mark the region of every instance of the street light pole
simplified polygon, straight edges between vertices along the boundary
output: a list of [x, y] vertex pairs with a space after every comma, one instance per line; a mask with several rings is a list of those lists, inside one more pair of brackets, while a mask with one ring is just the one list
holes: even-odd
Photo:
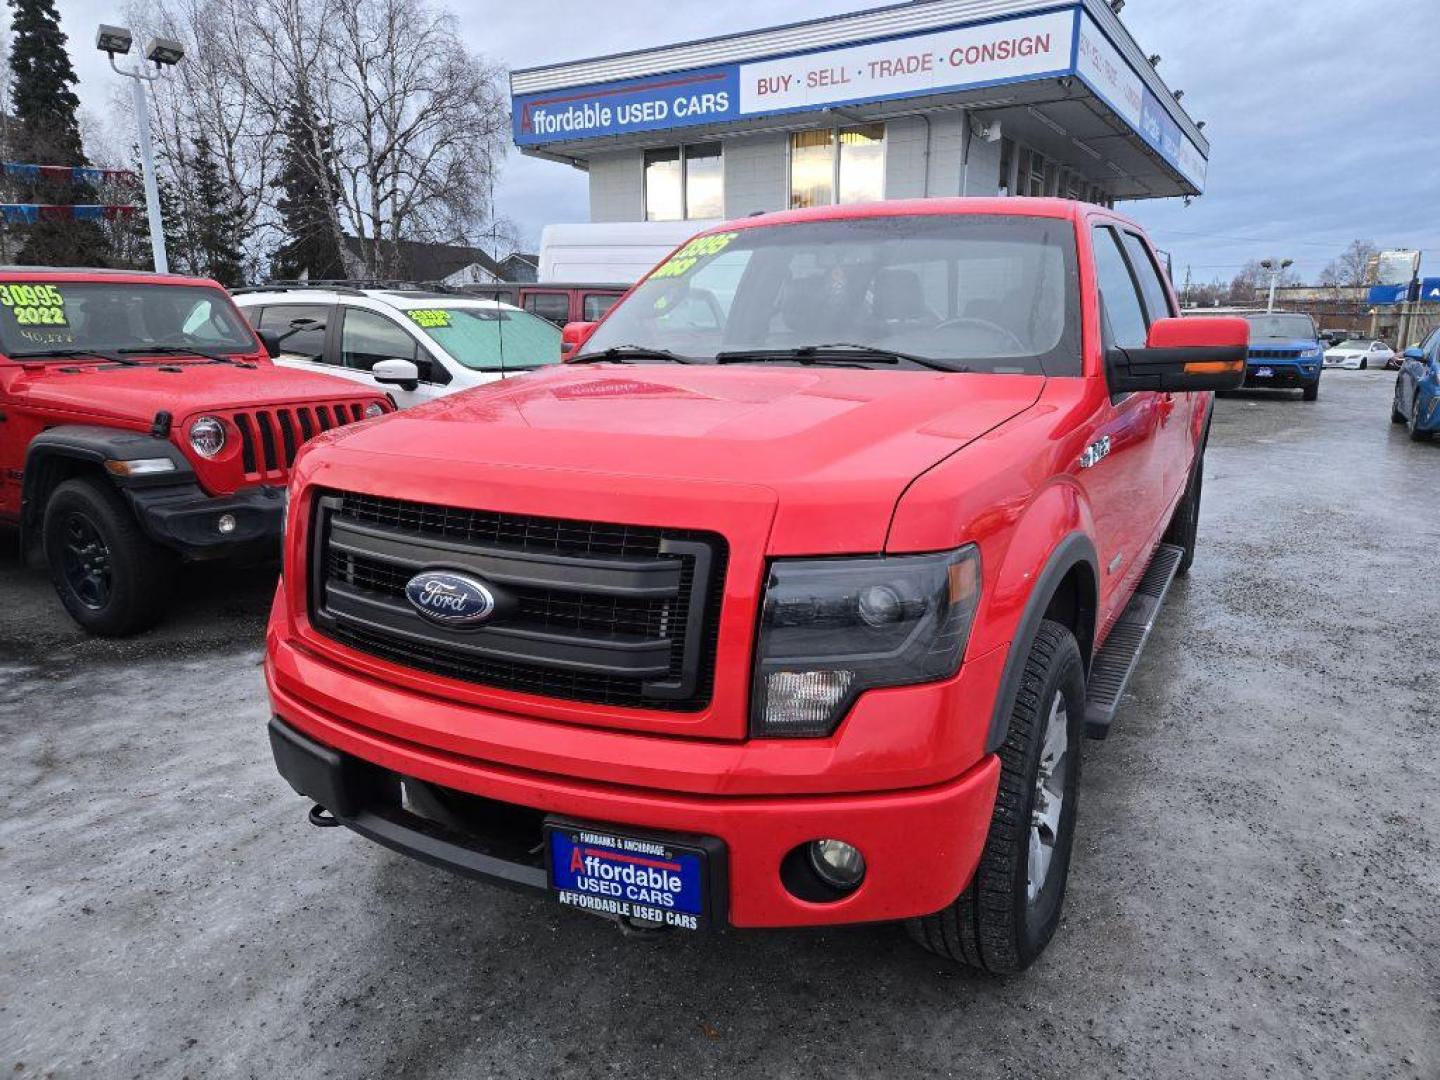
[[[144, 62], [138, 62], [129, 70], [122, 69], [116, 62], [116, 55], [129, 55], [133, 38], [128, 28], [100, 25], [96, 41], [97, 49], [107, 53], [112, 71], [131, 80], [136, 119], [154, 272], [168, 273], [168, 262], [163, 231], [163, 225], [149, 121], [149, 102], [145, 84], [157, 81], [164, 67], [177, 65], [184, 56], [184, 48], [178, 41], [153, 37], [147, 48]], [[145, 62], [152, 64], [155, 71], [146, 71]]]
[[1269, 272], [1270, 276], [1267, 309], [1267, 314], [1274, 311], [1278, 280], [1283, 271], [1293, 265], [1293, 260], [1287, 258], [1282, 260], [1274, 259], [1261, 260], [1261, 267]]
[[124, 71], [116, 63], [113, 53], [110, 57], [110, 65], [117, 73], [131, 79], [135, 113], [137, 120], [138, 141], [140, 152], [154, 272], [163, 274], [169, 272], [149, 122], [149, 106], [146, 84], [158, 78], [158, 74], [145, 73], [139, 65], [131, 71]]

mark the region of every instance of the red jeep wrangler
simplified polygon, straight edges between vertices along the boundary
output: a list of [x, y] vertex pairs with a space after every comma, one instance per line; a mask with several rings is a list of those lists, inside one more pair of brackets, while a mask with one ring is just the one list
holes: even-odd
[[177, 560], [263, 554], [278, 550], [288, 472], [302, 443], [324, 431], [392, 410], [386, 398], [326, 376], [291, 372], [274, 366], [261, 342], [215, 281], [132, 273], [10, 268], [0, 271], [0, 524], [20, 526], [22, 551], [40, 546], [63, 605], [80, 626], [98, 635], [125, 635], [147, 628], [162, 615]]
[[1082, 735], [1103, 736], [1171, 579], [1193, 559], [1212, 394], [1243, 379], [1248, 327], [1239, 319], [1181, 319], [1152, 247], [1135, 225], [1101, 208], [1059, 201], [1000, 199], [886, 203], [774, 214], [725, 225], [684, 245], [613, 309], [566, 366], [410, 411], [308, 448], [295, 465], [284, 575], [268, 630], [269, 736], [280, 773], [314, 802], [312, 822], [345, 825], [392, 848], [470, 875], [552, 893], [561, 903], [646, 928], [773, 927], [901, 919], [934, 952], [997, 973], [1026, 967], [1045, 946], [1059, 919], [1074, 830]]

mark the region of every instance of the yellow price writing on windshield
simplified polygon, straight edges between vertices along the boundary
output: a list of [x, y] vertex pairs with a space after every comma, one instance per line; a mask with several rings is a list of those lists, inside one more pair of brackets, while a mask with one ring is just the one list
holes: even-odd
[[62, 327], [67, 326], [64, 297], [59, 289], [51, 285], [6, 283], [0, 285], [0, 306], [13, 312], [16, 323], [23, 326], [39, 326]]
[[679, 277], [689, 272], [701, 258], [715, 255], [724, 250], [739, 234], [735, 232], [730, 232], [699, 237], [689, 242], [666, 262], [651, 274], [651, 278]]
[[406, 312], [409, 318], [423, 329], [447, 328], [451, 326], [451, 316], [449, 311], [442, 309], [416, 309]]

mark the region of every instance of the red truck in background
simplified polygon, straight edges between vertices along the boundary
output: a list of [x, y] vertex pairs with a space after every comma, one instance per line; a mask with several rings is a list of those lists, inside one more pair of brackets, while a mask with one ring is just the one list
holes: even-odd
[[0, 273], [0, 525], [19, 526], [22, 549], [42, 552], [64, 608], [84, 629], [99, 635], [120, 636], [146, 629], [162, 616], [179, 561], [274, 554], [278, 548], [288, 470], [301, 444], [317, 434], [392, 410], [385, 396], [327, 376], [293, 372], [272, 365], [268, 352], [276, 341], [262, 343], [217, 282], [180, 276], [93, 270], [7, 269]]
[[571, 328], [580, 347], [565, 366], [406, 412], [303, 450], [292, 484], [284, 572], [269, 625], [266, 667], [274, 758], [319, 825], [342, 824], [385, 845], [461, 873], [553, 894], [560, 903], [644, 928], [775, 927], [905, 919], [918, 943], [948, 958], [997, 974], [1027, 967], [1047, 944], [1060, 918], [1075, 821], [1082, 735], [1104, 736], [1170, 582], [1193, 560], [1212, 395], [1243, 380], [1248, 327], [1239, 319], [1182, 319], [1152, 246], [1134, 223], [1094, 205], [1012, 198], [900, 202], [778, 213], [728, 224], [692, 239], [652, 272], [598, 326]]

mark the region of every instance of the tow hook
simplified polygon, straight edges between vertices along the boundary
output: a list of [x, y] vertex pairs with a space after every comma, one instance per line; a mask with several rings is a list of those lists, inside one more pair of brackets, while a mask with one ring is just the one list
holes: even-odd
[[625, 936], [654, 941], [668, 934], [671, 928], [663, 923], [650, 920], [634, 918], [630, 916], [617, 916], [616, 921]]
[[340, 822], [329, 810], [317, 803], [311, 807], [308, 813], [308, 819], [311, 824], [320, 828], [331, 828], [338, 827]]

